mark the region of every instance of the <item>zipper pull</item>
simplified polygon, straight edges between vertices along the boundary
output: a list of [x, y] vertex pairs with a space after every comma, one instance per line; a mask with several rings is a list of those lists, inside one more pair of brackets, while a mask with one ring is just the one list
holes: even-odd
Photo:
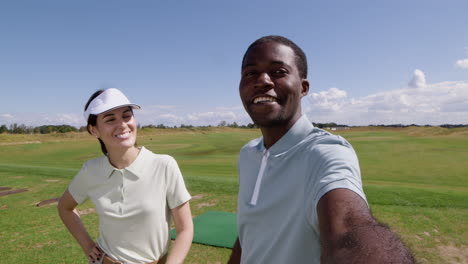
[[260, 189], [261, 182], [263, 177], [264, 173], [268, 160], [268, 158], [270, 154], [267, 149], [265, 149], [263, 155], [259, 172], [257, 176], [257, 178], [253, 193], [251, 198], [250, 205], [256, 206], [258, 198]]

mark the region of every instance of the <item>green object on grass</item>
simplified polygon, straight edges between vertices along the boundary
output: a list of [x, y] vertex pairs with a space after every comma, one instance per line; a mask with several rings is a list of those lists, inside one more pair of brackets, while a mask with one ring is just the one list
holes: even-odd
[[[193, 242], [201, 244], [219, 247], [232, 248], [237, 238], [237, 217], [235, 213], [216, 211], [210, 211], [198, 216], [193, 219], [194, 225], [194, 235]], [[176, 235], [175, 229], [171, 229], [171, 239], [175, 239]]]

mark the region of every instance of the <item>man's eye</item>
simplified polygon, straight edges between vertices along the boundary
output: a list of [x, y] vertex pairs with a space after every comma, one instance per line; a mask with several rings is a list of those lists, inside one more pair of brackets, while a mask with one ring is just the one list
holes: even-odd
[[246, 77], [252, 76], [257, 72], [255, 71], [247, 71], [245, 72], [244, 73], [245, 78]]
[[114, 118], [110, 118], [112, 119], [108, 119], [104, 122], [109, 123], [115, 120]]
[[275, 70], [273, 73], [277, 75], [283, 75], [287, 73], [288, 72], [284, 69], [277, 69], [279, 70]]

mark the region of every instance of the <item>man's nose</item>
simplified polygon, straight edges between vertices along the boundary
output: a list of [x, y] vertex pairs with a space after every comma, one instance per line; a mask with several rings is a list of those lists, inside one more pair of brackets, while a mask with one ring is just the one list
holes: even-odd
[[259, 77], [256, 79], [255, 87], [258, 88], [272, 87], [274, 84], [273, 82], [268, 74], [269, 73], [261, 73], [257, 76]]

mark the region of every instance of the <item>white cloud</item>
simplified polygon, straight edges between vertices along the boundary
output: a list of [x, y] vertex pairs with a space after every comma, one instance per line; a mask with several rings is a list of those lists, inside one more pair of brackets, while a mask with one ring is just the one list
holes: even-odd
[[311, 93], [310, 98], [311, 102], [316, 110], [321, 111], [339, 111], [343, 105], [347, 96], [346, 91], [341, 90], [337, 88], [331, 88], [326, 91], [322, 91], [318, 93]]
[[[468, 124], [468, 81], [456, 81], [433, 83], [427, 83], [425, 74], [420, 70], [415, 70], [412, 78], [407, 87], [400, 88], [355, 98], [351, 98], [346, 90], [333, 87], [326, 90], [311, 94], [302, 100], [303, 110], [313, 122], [333, 122], [351, 125], [388, 124], [426, 124], [437, 125], [449, 123], [454, 124]], [[142, 105], [142, 109], [134, 111], [140, 125], [155, 125], [162, 124], [170, 126], [185, 124], [197, 126], [210, 125], [217, 125], [222, 121], [229, 123], [247, 124], [252, 122], [241, 104], [230, 106], [212, 106], [206, 105], [195, 107], [172, 105]], [[16, 123], [30, 126], [67, 124], [79, 127], [86, 124], [81, 112], [75, 113], [56, 113], [52, 114], [40, 113], [6, 113], [0, 114], [0, 125]]]
[[456, 61], [456, 63], [455, 63], [457, 67], [464, 69], [468, 69], [468, 58], [464, 59], [461, 59]]
[[401, 88], [357, 98], [348, 98], [345, 91], [335, 88], [308, 96], [303, 102], [304, 110], [313, 122], [334, 122], [351, 125], [386, 124], [427, 124], [438, 125], [448, 123], [457, 124], [461, 123], [468, 124], [468, 81], [440, 82], [442, 83], [426, 84], [423, 71], [416, 70], [408, 88]]
[[178, 107], [174, 105], [148, 105], [150, 106], [145, 106], [146, 109], [153, 110], [170, 110], [175, 109]]
[[0, 115], [0, 124], [7, 124], [7, 125], [15, 123], [19, 124], [23, 124], [27, 126], [55, 125], [69, 125], [77, 127], [81, 126], [86, 125], [84, 119], [81, 114], [73, 113], [56, 113], [52, 114], [40, 113], [21, 113], [7, 114], [9, 113]]
[[183, 123], [183, 118], [173, 114], [169, 114], [168, 113], [164, 114], [156, 115], [153, 122], [141, 122], [145, 120], [142, 120], [138, 119], [138, 122], [143, 125], [152, 124], [154, 125], [159, 124], [169, 125], [170, 126], [179, 125]]
[[229, 111], [230, 112], [206, 112], [190, 114], [187, 117], [188, 120], [195, 121], [203, 121], [208, 122], [212, 121], [221, 120], [219, 121], [233, 122], [236, 120], [236, 116], [233, 112]]
[[416, 88], [421, 88], [425, 86], [426, 86], [426, 80], [424, 72], [418, 69], [416, 69], [413, 74], [413, 76], [409, 83], [408, 84], [409, 87]]
[[50, 116], [44, 115], [43, 116], [42, 120], [43, 124], [59, 125], [66, 124], [75, 126], [79, 126], [86, 125], [85, 122], [84, 118], [82, 115], [74, 114], [61, 113]]
[[144, 125], [153, 124], [151, 125], [164, 124], [170, 126], [185, 124], [186, 125], [202, 126], [211, 125], [216, 125], [223, 121], [230, 123], [236, 122], [239, 124], [246, 124], [250, 122], [250, 119], [245, 112], [242, 106], [224, 107], [214, 107], [208, 111], [204, 111], [201, 109], [192, 109], [182, 106], [161, 107], [156, 105], [152, 105], [148, 106], [142, 106], [142, 110], [135, 111], [136, 118], [140, 124]]
[[2, 114], [1, 117], [3, 119], [13, 119], [14, 117], [14, 116], [8, 113], [4, 113], [6, 114]]

